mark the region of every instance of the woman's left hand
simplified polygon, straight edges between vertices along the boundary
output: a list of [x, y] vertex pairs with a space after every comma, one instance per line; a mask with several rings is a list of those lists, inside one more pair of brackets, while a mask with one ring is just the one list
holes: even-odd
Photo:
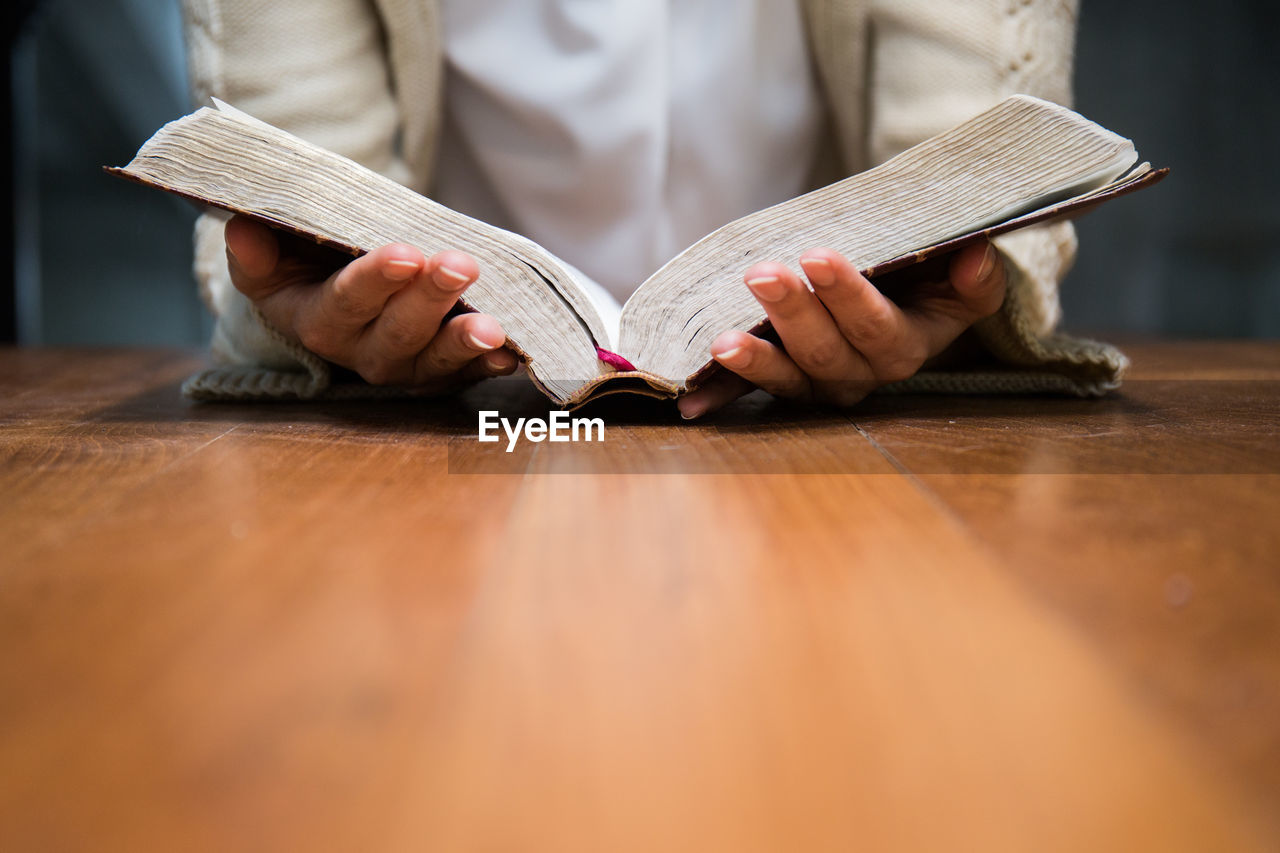
[[913, 376], [927, 360], [939, 354], [976, 321], [997, 311], [1004, 299], [1006, 274], [999, 254], [989, 242], [965, 249], [952, 257], [944, 280], [914, 286], [901, 306], [884, 295], [842, 255], [830, 249], [812, 249], [799, 259], [812, 290], [787, 265], [763, 262], [748, 269], [744, 281], [767, 314], [782, 346], [737, 330], [719, 335], [710, 347], [712, 358], [729, 370], [677, 401], [682, 416], [692, 419], [721, 406], [757, 387], [783, 398], [846, 406], [854, 405], [878, 386]]

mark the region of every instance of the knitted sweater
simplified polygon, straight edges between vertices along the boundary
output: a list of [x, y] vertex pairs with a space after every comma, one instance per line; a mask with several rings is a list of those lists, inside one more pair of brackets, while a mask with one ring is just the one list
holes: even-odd
[[[392, 177], [418, 191], [429, 193], [442, 112], [443, 65], [438, 0], [184, 0], [190, 76], [197, 103], [215, 95], [269, 122]], [[866, 169], [1020, 91], [1069, 105], [1076, 0], [803, 0], [816, 72], [825, 95], [831, 129], [823, 177], [830, 180]], [[1055, 333], [1059, 317], [1058, 284], [1073, 262], [1077, 242], [1069, 222], [1027, 229], [995, 239], [1007, 265], [1007, 295], [999, 312], [973, 327], [980, 342], [1004, 365], [1000, 370], [923, 372], [889, 390], [985, 393], [1047, 391], [1097, 395], [1115, 387], [1128, 361], [1112, 346]], [[183, 389], [194, 398], [323, 398], [384, 395], [394, 390], [332, 380], [331, 365], [274, 330], [231, 283], [225, 262], [221, 214], [207, 213], [197, 221], [195, 271], [204, 300], [216, 318], [212, 349], [215, 366], [191, 378]]]

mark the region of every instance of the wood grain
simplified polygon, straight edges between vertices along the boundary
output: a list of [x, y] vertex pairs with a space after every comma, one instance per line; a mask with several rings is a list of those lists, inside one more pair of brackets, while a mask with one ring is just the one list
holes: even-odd
[[1280, 510], [1280, 348], [1271, 342], [1144, 342], [1133, 344], [1134, 368], [1121, 391], [1102, 401], [1057, 402], [1031, 410], [1014, 399], [971, 400], [958, 409], [941, 400], [874, 400], [857, 419], [862, 428], [895, 463], [912, 472], [1034, 594], [1079, 626], [1148, 703], [1171, 712], [1185, 729], [1209, 747], [1214, 762], [1242, 778], [1274, 828], [1280, 818], [1280, 670], [1280, 579], [1276, 523]]
[[175, 390], [196, 359], [183, 353], [8, 350], [0, 354], [0, 533], [0, 850], [280, 850], [1269, 849], [1280, 839], [1274, 815], [1280, 760], [1280, 592], [1274, 571], [1280, 346], [1137, 346], [1137, 381], [1108, 401], [883, 398], [852, 414], [798, 410], [752, 396], [706, 424], [684, 425], [662, 404], [600, 402], [608, 433], [602, 445], [528, 445], [511, 454], [473, 440], [478, 408], [545, 415], [545, 402], [524, 384], [493, 382], [453, 400], [370, 404], [189, 406]]

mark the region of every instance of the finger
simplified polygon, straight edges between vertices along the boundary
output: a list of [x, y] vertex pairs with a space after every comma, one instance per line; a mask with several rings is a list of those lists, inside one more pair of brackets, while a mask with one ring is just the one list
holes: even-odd
[[814, 249], [804, 254], [800, 261], [817, 297], [827, 309], [842, 335], [861, 355], [869, 367], [869, 373], [856, 378], [874, 378], [884, 382], [900, 380], [915, 374], [928, 355], [928, 341], [918, 333], [901, 309], [885, 296], [841, 254], [829, 249]]
[[359, 354], [358, 342], [366, 325], [377, 316], [389, 297], [402, 288], [422, 270], [424, 262], [421, 252], [407, 245], [390, 244], [353, 260], [318, 284], [306, 276], [292, 275], [291, 281], [257, 302], [266, 317], [279, 328], [291, 334], [307, 348], [325, 358], [359, 370], [355, 363]]
[[826, 308], [794, 272], [783, 264], [763, 263], [749, 269], [745, 277], [747, 285], [765, 310], [789, 357], [813, 382], [815, 392], [821, 395], [826, 384], [870, 378], [870, 369], [863, 358], [846, 339]]
[[717, 362], [744, 379], [772, 394], [782, 398], [806, 400], [812, 397], [812, 388], [809, 376], [778, 347], [769, 342], [744, 332], [733, 331], [722, 334], [713, 341], [710, 351]]
[[414, 359], [425, 350], [440, 328], [442, 321], [454, 307], [461, 292], [478, 277], [478, 265], [468, 254], [447, 250], [426, 259], [401, 289], [389, 296], [375, 320], [362, 329], [358, 345], [358, 358], [367, 365], [395, 364]]
[[512, 351], [504, 348], [492, 352], [477, 360], [484, 366], [486, 373], [492, 376], [499, 376], [508, 375], [515, 372], [520, 365], [520, 358]]
[[445, 317], [455, 306], [460, 295], [478, 276], [478, 265], [468, 254], [455, 251], [445, 251], [428, 258], [402, 288], [388, 297], [375, 320], [362, 330], [359, 345], [361, 359], [368, 361], [389, 361], [396, 362], [415, 357], [424, 350], [436, 334]]
[[433, 255], [426, 260], [425, 271], [431, 275], [433, 281], [443, 294], [452, 294], [454, 298], [480, 275], [477, 262], [469, 255], [461, 251], [447, 250]]
[[512, 373], [519, 367], [520, 361], [518, 356], [508, 349], [502, 348], [488, 353], [474, 359], [465, 366], [457, 375], [464, 381], [478, 381], [482, 379], [508, 375]]
[[510, 374], [518, 368], [520, 363], [519, 359], [512, 351], [501, 349], [488, 354], [475, 358], [458, 371], [420, 383], [403, 382], [406, 389], [414, 393], [429, 395], [446, 393], [486, 379]]
[[489, 358], [496, 359], [499, 365], [506, 365], [506, 357], [495, 352], [505, 344], [506, 336], [497, 320], [488, 315], [476, 313], [458, 315], [444, 323], [425, 349], [412, 362], [412, 382], [417, 385], [457, 373], [480, 356], [490, 352]]
[[995, 313], [1000, 307], [1004, 299], [1006, 278], [1004, 263], [994, 245], [988, 242], [983, 244], [966, 248], [955, 256], [949, 266], [949, 278], [957, 299], [967, 312], [966, 320], [972, 322]]
[[426, 259], [421, 270], [387, 299], [376, 319], [362, 330], [358, 346], [360, 359], [366, 363], [381, 361], [398, 362], [414, 358], [425, 349], [437, 332], [444, 318], [455, 305], [459, 295], [477, 276], [478, 266], [474, 260], [461, 252], [443, 252]]
[[940, 292], [915, 301], [905, 312], [929, 343], [929, 356], [936, 355], [949, 345], [969, 326], [999, 309], [1005, 294], [1005, 268], [997, 250], [990, 242], [966, 248], [952, 258], [948, 267], [948, 282]]
[[237, 215], [226, 223], [224, 230], [228, 267], [233, 285], [251, 299], [258, 299], [274, 291], [277, 285], [273, 275], [279, 263], [280, 249], [276, 236], [271, 229], [246, 217]]
[[426, 262], [420, 250], [404, 244], [388, 244], [352, 261], [325, 281], [312, 301], [309, 320], [345, 330], [361, 330], [381, 313], [388, 300], [422, 273]]
[[747, 380], [731, 372], [722, 372], [713, 376], [701, 387], [677, 399], [677, 407], [682, 417], [687, 420], [692, 420], [712, 411], [753, 390], [755, 386]]

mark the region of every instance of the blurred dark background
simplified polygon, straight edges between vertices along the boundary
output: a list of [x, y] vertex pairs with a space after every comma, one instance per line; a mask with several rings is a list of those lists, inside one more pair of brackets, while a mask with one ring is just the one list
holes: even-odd
[[[1064, 288], [1065, 327], [1097, 333], [1136, 332], [1195, 337], [1274, 337], [1280, 334], [1280, 98], [1280, 53], [1273, 44], [1280, 18], [1273, 4], [1256, 0], [1210, 4], [1181, 0], [1082, 1], [1076, 77], [1077, 107], [1086, 115], [1135, 141], [1144, 158], [1173, 168], [1172, 177], [1155, 190], [1105, 207], [1080, 221], [1081, 255]], [[0, 280], [0, 339], [32, 344], [200, 344], [210, 329], [190, 278], [190, 229], [195, 213], [185, 203], [103, 175], [101, 165], [127, 163], [139, 145], [162, 123], [189, 111], [177, 0], [9, 0], [5, 27], [10, 56], [5, 140], [13, 166], [6, 184], [13, 199], [4, 224], [13, 273]]]

